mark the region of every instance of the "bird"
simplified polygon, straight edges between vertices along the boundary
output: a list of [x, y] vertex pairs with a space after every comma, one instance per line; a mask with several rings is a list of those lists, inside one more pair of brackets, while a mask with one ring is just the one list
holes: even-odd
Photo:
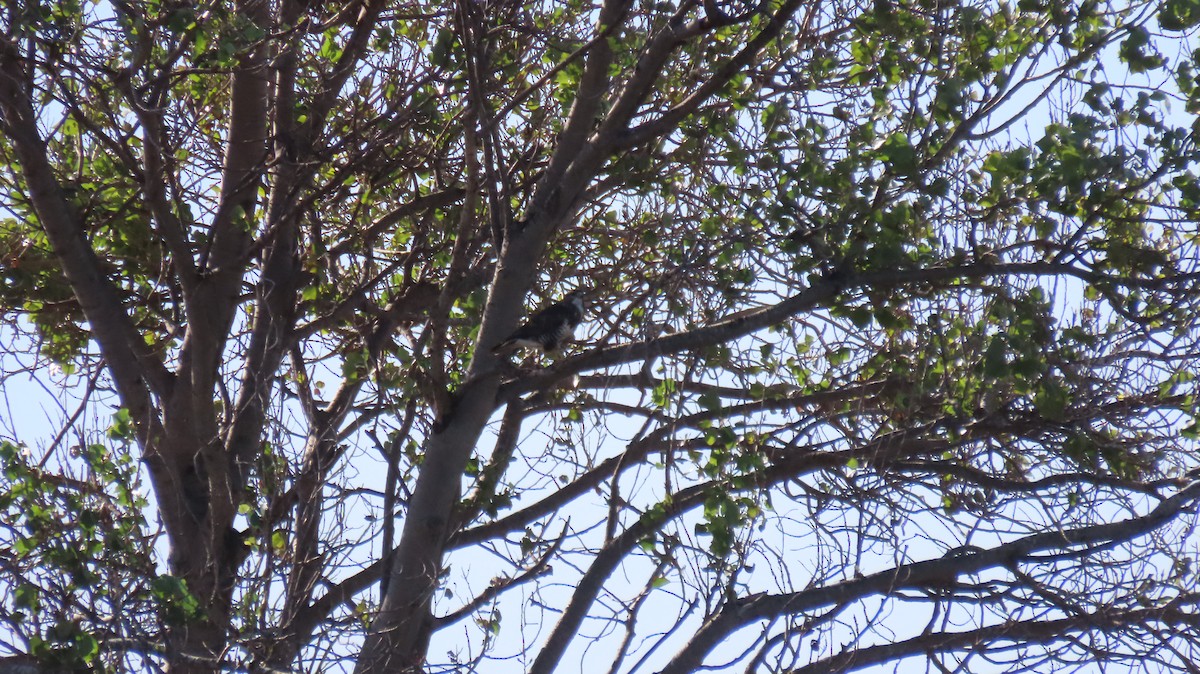
[[567, 294], [558, 302], [537, 312], [505, 339], [491, 349], [494, 354], [508, 353], [519, 348], [539, 348], [545, 353], [557, 352], [564, 342], [573, 338], [575, 329], [582, 322], [584, 311], [581, 290], [575, 290]]

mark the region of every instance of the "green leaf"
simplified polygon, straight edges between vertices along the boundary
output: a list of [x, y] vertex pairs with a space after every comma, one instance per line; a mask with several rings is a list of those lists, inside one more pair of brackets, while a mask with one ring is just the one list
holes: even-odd
[[107, 430], [107, 434], [109, 438], [123, 440], [131, 440], [135, 438], [135, 430], [129, 410], [126, 408], [120, 408], [113, 416], [113, 421]]
[[698, 401], [702, 408], [711, 412], [715, 412], [721, 410], [723, 406], [721, 398], [715, 391], [707, 391], [699, 397]]
[[666, 408], [669, 404], [673, 395], [676, 390], [676, 385], [674, 381], [670, 379], [663, 379], [654, 389], [652, 393], [652, 401], [655, 406], [662, 408]]
[[1167, 0], [1160, 4], [1158, 18], [1160, 26], [1165, 30], [1176, 31], [1183, 31], [1200, 24], [1200, 0]]
[[342, 54], [342, 49], [337, 41], [338, 34], [336, 29], [332, 28], [325, 32], [323, 40], [318, 52], [318, 56], [327, 61], [332, 62], [339, 60]]
[[1121, 44], [1118, 52], [1121, 60], [1128, 64], [1130, 71], [1136, 74], [1161, 67], [1165, 61], [1150, 43], [1149, 33], [1143, 26], [1132, 26], [1129, 30], [1129, 35]]
[[984, 375], [990, 378], [1000, 378], [1006, 376], [1009, 372], [1009, 367], [1007, 359], [1007, 346], [1005, 338], [1000, 335], [995, 335], [990, 339], [988, 347], [984, 357]]
[[30, 584], [19, 584], [13, 593], [13, 602], [15, 607], [28, 609], [34, 612], [38, 611], [40, 604], [39, 598], [40, 594], [40, 590], [35, 586]]
[[435, 66], [439, 68], [447, 68], [450, 64], [449, 55], [455, 37], [453, 31], [447, 28], [442, 28], [438, 32], [434, 45], [430, 53], [430, 62]]
[[881, 157], [892, 169], [898, 175], [906, 177], [911, 176], [917, 167], [917, 152], [905, 134], [897, 132], [889, 136], [878, 151]]
[[1035, 397], [1035, 405], [1039, 413], [1046, 418], [1058, 422], [1066, 421], [1065, 413], [1070, 401], [1069, 392], [1056, 380], [1048, 377], [1043, 383]]

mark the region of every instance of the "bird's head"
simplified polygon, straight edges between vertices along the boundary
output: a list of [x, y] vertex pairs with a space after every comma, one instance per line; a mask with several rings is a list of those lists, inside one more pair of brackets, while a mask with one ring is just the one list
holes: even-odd
[[567, 303], [574, 305], [579, 311], [583, 311], [584, 307], [583, 297], [585, 293], [585, 288], [578, 288], [566, 294], [561, 301]]

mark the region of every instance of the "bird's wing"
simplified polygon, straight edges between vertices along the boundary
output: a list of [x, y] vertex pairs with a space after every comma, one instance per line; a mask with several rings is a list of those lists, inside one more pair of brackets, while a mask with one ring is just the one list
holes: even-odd
[[508, 339], [519, 339], [543, 335], [554, 331], [563, 320], [560, 307], [556, 304], [540, 311], [530, 317], [528, 321], [514, 332]]

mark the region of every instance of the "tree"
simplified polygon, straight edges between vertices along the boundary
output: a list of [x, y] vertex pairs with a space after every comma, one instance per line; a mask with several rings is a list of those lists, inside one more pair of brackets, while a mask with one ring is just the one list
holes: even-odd
[[[840, 1], [479, 3], [147, 2], [7, 4], [0, 41], [4, 378], [10, 408], [31, 380], [64, 398], [61, 424], [40, 436], [4, 438], [2, 615], [11, 671], [416, 671], [420, 670], [690, 672], [698, 668], [831, 673], [916, 658], [932, 669], [1022, 671], [1153, 661], [1162, 671], [1191, 669], [1200, 639], [1191, 518], [1197, 505], [1198, 213], [1195, 55], [1180, 50], [1200, 14], [1194, 3]], [[587, 335], [560, 358], [492, 354], [526, 312], [583, 289]]]

